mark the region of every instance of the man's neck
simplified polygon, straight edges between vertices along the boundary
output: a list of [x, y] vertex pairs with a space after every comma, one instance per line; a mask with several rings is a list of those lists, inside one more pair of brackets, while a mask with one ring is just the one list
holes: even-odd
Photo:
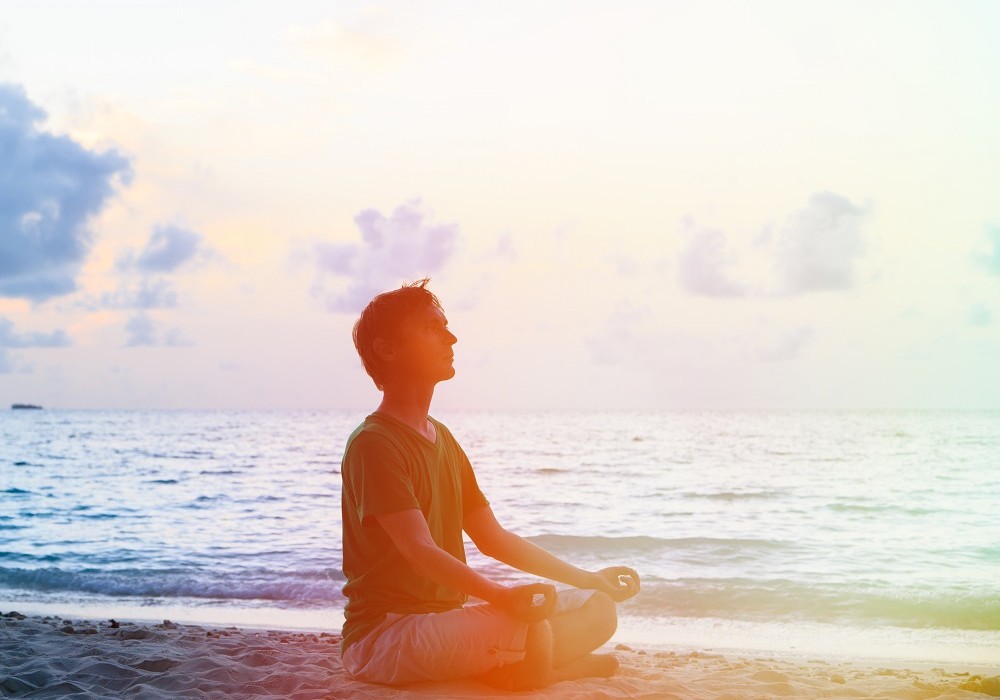
[[418, 387], [412, 386], [385, 386], [383, 393], [383, 399], [375, 411], [389, 416], [407, 425], [433, 442], [436, 438], [434, 429], [428, 420], [429, 409], [433, 394], [434, 386]]

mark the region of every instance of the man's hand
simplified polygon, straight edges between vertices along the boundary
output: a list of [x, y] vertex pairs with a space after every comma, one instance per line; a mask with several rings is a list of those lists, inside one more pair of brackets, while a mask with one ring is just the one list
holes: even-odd
[[637, 594], [640, 589], [640, 577], [634, 569], [622, 566], [615, 566], [602, 569], [595, 573], [595, 588], [608, 594], [615, 602], [621, 602], [630, 598]]
[[553, 585], [534, 583], [505, 589], [494, 602], [514, 616], [529, 623], [537, 622], [549, 618], [554, 614], [556, 607], [556, 591]]

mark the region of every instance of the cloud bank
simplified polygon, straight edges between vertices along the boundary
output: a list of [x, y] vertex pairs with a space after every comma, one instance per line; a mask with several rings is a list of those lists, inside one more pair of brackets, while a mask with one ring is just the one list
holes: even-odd
[[128, 182], [131, 176], [130, 162], [116, 151], [92, 152], [66, 136], [56, 136], [39, 130], [38, 125], [47, 115], [30, 101], [20, 86], [0, 83], [0, 295], [42, 301], [74, 291], [79, 268], [91, 248], [93, 234], [87, 227], [88, 221], [101, 210], [114, 193], [115, 182]]
[[154, 309], [173, 308], [178, 305], [178, 295], [174, 284], [168, 280], [160, 278], [143, 278], [136, 286], [123, 285], [117, 291], [103, 294], [97, 306], [101, 308], [114, 309]]
[[[678, 256], [678, 281], [682, 288], [692, 294], [721, 298], [796, 296], [819, 291], [843, 291], [854, 287], [855, 267], [864, 250], [862, 226], [868, 214], [867, 209], [836, 193], [821, 192], [812, 195], [804, 207], [790, 216], [775, 233], [766, 232], [757, 238], [748, 249], [738, 252], [732, 249], [725, 234], [720, 231], [699, 228], [690, 222], [685, 222], [690, 232], [688, 243]], [[768, 273], [753, 285], [742, 280], [756, 276], [749, 263], [763, 261]]]
[[118, 261], [118, 270], [127, 276], [140, 275], [138, 282], [123, 281], [115, 292], [103, 294], [98, 305], [103, 308], [136, 310], [140, 312], [128, 318], [125, 325], [126, 347], [166, 346], [177, 347], [191, 344], [182, 340], [178, 330], [173, 328], [161, 334], [158, 324], [146, 314], [147, 310], [173, 308], [178, 305], [178, 291], [170, 277], [194, 261], [218, 257], [217, 253], [208, 248], [201, 233], [177, 226], [165, 225], [154, 227], [149, 239], [140, 252], [128, 251]]
[[69, 346], [71, 342], [65, 331], [59, 330], [48, 333], [17, 333], [14, 328], [14, 324], [8, 319], [0, 318], [0, 348], [61, 347]]
[[160, 325], [145, 313], [141, 312], [128, 319], [125, 325], [126, 336], [125, 347], [180, 347], [192, 345], [183, 339], [179, 329], [174, 328], [161, 332]]
[[[376, 294], [398, 286], [403, 282], [417, 280], [441, 271], [453, 256], [458, 237], [457, 225], [451, 224], [436, 224], [429, 221], [417, 199], [399, 205], [388, 218], [372, 208], [361, 212], [353, 219], [361, 235], [361, 242], [348, 244], [317, 243], [313, 251], [319, 278], [312, 292], [323, 300], [329, 311], [358, 313]], [[334, 292], [326, 289], [323, 281], [328, 275], [346, 281], [346, 289]]]
[[65, 347], [71, 345], [71, 341], [65, 331], [59, 330], [48, 333], [31, 332], [27, 333], [17, 333], [14, 324], [8, 319], [0, 317], [0, 374], [10, 372], [12, 368], [8, 353], [8, 349], [17, 349], [47, 347]]
[[197, 257], [207, 255], [202, 234], [175, 226], [156, 226], [143, 250], [136, 255], [128, 252], [119, 262], [119, 269], [133, 268], [140, 271], [152, 273], [172, 273]]

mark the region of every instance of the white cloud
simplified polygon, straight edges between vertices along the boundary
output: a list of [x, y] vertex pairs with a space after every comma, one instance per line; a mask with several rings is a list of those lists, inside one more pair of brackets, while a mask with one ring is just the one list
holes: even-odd
[[684, 222], [689, 231], [688, 243], [678, 256], [678, 277], [681, 287], [692, 294], [721, 298], [796, 296], [819, 291], [841, 291], [850, 289], [855, 284], [855, 266], [864, 249], [861, 227], [868, 214], [867, 209], [834, 192], [819, 192], [811, 196], [805, 207], [788, 217], [784, 224], [772, 233], [766, 229], [745, 246], [734, 245], [723, 231], [695, 226], [691, 221]]
[[[146, 310], [178, 307], [178, 291], [170, 277], [195, 261], [219, 258], [218, 254], [206, 245], [203, 234], [176, 226], [155, 226], [143, 249], [137, 253], [128, 251], [118, 259], [117, 268], [123, 278], [116, 291], [103, 294], [95, 306], [102, 308], [140, 310], [125, 322], [126, 347], [189, 345], [176, 328], [161, 332], [158, 324], [146, 314]], [[141, 275], [137, 283], [131, 283], [129, 278]]]
[[21, 86], [0, 83], [0, 269], [0, 295], [42, 301], [75, 291], [77, 275], [90, 250], [94, 236], [88, 225], [114, 195], [116, 182], [129, 182], [132, 173], [129, 161], [114, 150], [95, 152], [88, 150], [69, 137], [50, 134], [37, 128], [47, 115], [29, 100]]
[[[328, 310], [338, 312], [358, 312], [377, 294], [397, 286], [404, 282], [418, 280], [442, 271], [453, 255], [458, 237], [457, 225], [451, 224], [436, 224], [429, 221], [418, 199], [399, 205], [388, 218], [372, 208], [361, 212], [353, 219], [361, 235], [361, 243], [340, 244], [321, 242], [314, 247], [314, 257], [319, 276], [312, 292], [323, 300]], [[346, 288], [335, 291], [326, 289], [325, 278], [329, 276], [346, 281]]]
[[139, 309], [172, 308], [177, 306], [178, 302], [177, 290], [171, 281], [161, 278], [143, 278], [136, 286], [122, 284], [115, 292], [103, 294], [97, 306], [102, 308], [125, 309]]
[[141, 271], [151, 273], [172, 273], [198, 257], [207, 257], [213, 255], [205, 248], [203, 234], [176, 226], [156, 226], [153, 231], [144, 249], [137, 254], [128, 252], [119, 261], [119, 268], [124, 269], [134, 268]]
[[63, 330], [58, 330], [48, 333], [31, 332], [27, 333], [19, 333], [15, 331], [13, 323], [7, 319], [0, 317], [0, 347], [7, 348], [65, 347], [71, 344], [69, 337]]
[[806, 207], [792, 215], [777, 233], [775, 245], [776, 266], [781, 292], [791, 295], [827, 290], [845, 290], [853, 287], [855, 262], [864, 250], [860, 227], [867, 214], [866, 210], [840, 195], [828, 191], [812, 195]]
[[732, 280], [730, 274], [733, 263], [728, 253], [725, 233], [712, 229], [694, 228], [692, 223], [690, 239], [686, 248], [682, 250], [678, 258], [678, 268], [679, 280], [683, 288], [692, 293], [712, 297], [745, 297], [746, 289]]
[[17, 332], [13, 322], [0, 316], [0, 375], [13, 371], [14, 365], [10, 358], [9, 349], [41, 348], [64, 347], [71, 345], [71, 340], [64, 330], [58, 330], [47, 333], [41, 332]]
[[126, 338], [125, 347], [178, 347], [189, 346], [193, 343], [184, 340], [179, 329], [173, 328], [161, 332], [160, 325], [143, 311], [129, 318], [125, 324]]

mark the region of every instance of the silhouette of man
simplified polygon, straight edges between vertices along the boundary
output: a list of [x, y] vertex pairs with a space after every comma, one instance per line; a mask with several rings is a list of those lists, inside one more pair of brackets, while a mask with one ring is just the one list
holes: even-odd
[[[379, 406], [349, 437], [342, 464], [343, 564], [347, 602], [342, 644], [344, 668], [358, 680], [394, 685], [423, 681], [475, 677], [496, 686], [517, 690], [542, 687], [563, 679], [612, 675], [618, 666], [614, 656], [591, 654], [611, 637], [617, 625], [615, 604], [639, 592], [639, 576], [631, 567], [615, 566], [592, 572], [577, 568], [501, 526], [480, 489], [468, 457], [445, 426], [428, 415], [436, 384], [454, 377], [453, 348], [457, 340], [436, 297], [426, 287], [427, 279], [374, 297], [354, 326], [354, 341], [366, 370], [384, 395]], [[561, 591], [542, 583], [505, 587], [466, 565], [463, 530], [482, 553], [530, 574], [573, 586]], [[465, 605], [470, 595], [486, 603]]]

